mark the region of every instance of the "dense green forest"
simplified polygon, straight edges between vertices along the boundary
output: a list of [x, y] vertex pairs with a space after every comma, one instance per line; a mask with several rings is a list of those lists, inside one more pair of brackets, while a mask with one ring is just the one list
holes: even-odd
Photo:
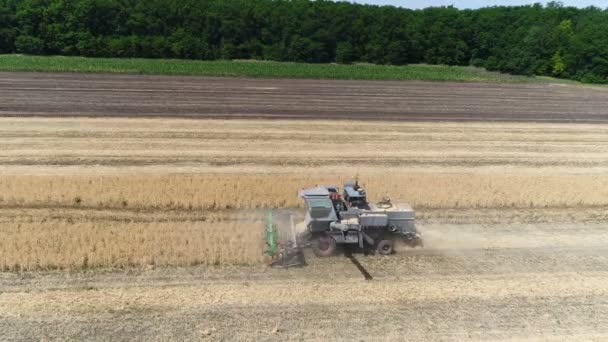
[[494, 7], [475, 10], [460, 10], [451, 7], [414, 10], [385, 6], [361, 5], [344, 2], [291, 0], [0, 0], [0, 53], [19, 53], [41, 55], [74, 55], [98, 57], [136, 57], [202, 59], [257, 59], [321, 63], [335, 62], [342, 63], [364, 62], [397, 65], [417, 63], [482, 66], [490, 70], [529, 75], [546, 75], [597, 83], [608, 83], [608, 10], [590, 7], [583, 9], [564, 7], [558, 3], [513, 7]]

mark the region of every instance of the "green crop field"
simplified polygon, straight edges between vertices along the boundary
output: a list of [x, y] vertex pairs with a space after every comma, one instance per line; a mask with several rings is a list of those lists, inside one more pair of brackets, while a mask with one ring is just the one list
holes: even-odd
[[0, 71], [78, 72], [182, 75], [287, 78], [340, 79], [383, 80], [413, 80], [503, 82], [523, 83], [528, 82], [552, 82], [557, 80], [549, 78], [517, 76], [486, 71], [485, 69], [472, 67], [418, 64], [402, 66], [362, 64], [343, 65], [339, 64], [316, 64], [242, 60], [228, 61], [224, 60], [214, 61], [159, 59], [137, 59], [95, 58], [52, 56], [48, 57], [17, 55], [0, 55]]

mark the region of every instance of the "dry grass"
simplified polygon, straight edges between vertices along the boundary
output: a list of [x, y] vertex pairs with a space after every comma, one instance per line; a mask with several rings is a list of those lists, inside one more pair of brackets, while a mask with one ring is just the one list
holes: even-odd
[[[49, 206], [72, 207], [149, 209], [246, 209], [268, 207], [300, 207], [301, 202], [296, 193], [298, 188], [320, 184], [339, 184], [347, 178], [343, 176], [234, 174], [214, 175], [209, 175], [73, 176], [0, 176], [0, 205], [14, 207], [42, 207]], [[374, 174], [361, 174], [360, 179], [369, 190], [372, 200], [377, 200], [386, 194], [396, 200], [406, 201], [418, 208], [470, 208], [603, 206], [608, 205], [608, 175], [539, 175], [535, 174], [513, 175], [423, 174], [389, 174], [385, 176]]]
[[114, 220], [110, 217], [98, 217], [94, 221], [84, 213], [79, 216], [62, 213], [57, 217], [51, 213], [31, 216], [18, 215], [9, 219], [0, 220], [0, 269], [7, 270], [71, 269], [95, 267], [156, 266], [173, 265], [218, 264], [247, 264], [258, 263], [263, 260], [262, 249], [262, 215], [254, 213], [235, 213], [223, 215], [208, 215], [200, 221], [180, 221], [138, 222], [132, 217], [133, 221]]

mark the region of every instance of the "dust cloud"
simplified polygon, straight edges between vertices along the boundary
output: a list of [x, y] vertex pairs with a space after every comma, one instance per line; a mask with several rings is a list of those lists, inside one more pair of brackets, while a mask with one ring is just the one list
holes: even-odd
[[478, 249], [488, 247], [488, 237], [483, 235], [478, 231], [476, 232], [461, 226], [442, 226], [440, 227], [432, 225], [427, 226], [419, 226], [418, 228], [422, 235], [425, 249], [434, 250], [474, 249]]

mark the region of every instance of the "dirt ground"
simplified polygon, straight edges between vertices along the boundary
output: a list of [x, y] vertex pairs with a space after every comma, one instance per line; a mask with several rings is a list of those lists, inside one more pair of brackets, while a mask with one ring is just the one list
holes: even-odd
[[597, 122], [608, 122], [608, 89], [559, 84], [513, 84], [446, 82], [393, 81], [303, 80], [155, 76], [131, 75], [32, 73], [0, 73], [0, 115], [81, 116], [149, 116], [232, 117], [332, 119], [433, 120]]
[[375, 278], [366, 282], [356, 268], [344, 256], [322, 259], [307, 254], [308, 267], [284, 270], [270, 269], [263, 266], [186, 267], [40, 273], [0, 273], [0, 329], [4, 340], [84, 339], [89, 340], [193, 340], [234, 341], [328, 340], [413, 341], [479, 340], [511, 341], [516, 340], [605, 340], [608, 336], [608, 232], [603, 223], [519, 224], [454, 224], [436, 222], [422, 225], [426, 241], [425, 249], [400, 248], [396, 255], [388, 257], [357, 255], [358, 259]]

